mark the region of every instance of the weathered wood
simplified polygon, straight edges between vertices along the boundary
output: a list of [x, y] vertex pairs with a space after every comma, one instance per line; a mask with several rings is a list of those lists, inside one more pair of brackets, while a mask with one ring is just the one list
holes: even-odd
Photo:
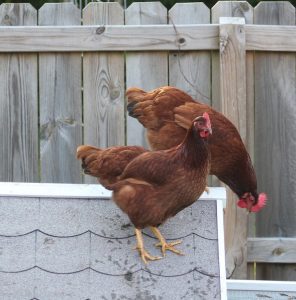
[[249, 262], [266, 263], [296, 263], [296, 238], [248, 238], [248, 254], [247, 258]]
[[[288, 52], [290, 51], [295, 52], [296, 46], [296, 26], [273, 26], [255, 25], [246, 26], [246, 50], [265, 51], [283, 51]], [[292, 11], [293, 8], [291, 4]]]
[[[219, 256], [224, 257], [223, 234], [219, 229], [223, 228], [219, 222], [223, 217], [221, 201], [198, 201], [178, 214], [161, 227], [162, 233], [169, 239], [183, 238], [183, 243], [177, 246], [187, 255], [179, 256], [169, 252], [164, 259], [145, 265], [141, 261], [137, 251], [131, 250], [135, 242], [134, 230], [127, 216], [111, 201], [102, 200], [98, 193], [97, 198], [89, 199], [85, 198], [73, 200], [72, 198], [47, 198], [45, 193], [43, 197], [2, 196], [0, 191], [0, 206], [5, 208], [0, 219], [0, 239], [1, 245], [0, 268], [0, 291], [2, 298], [19, 299], [47, 298], [52, 299], [109, 299], [113, 298], [144, 299], [226, 299], [226, 282], [223, 262], [219, 261]], [[154, 255], [161, 253], [154, 246], [156, 240], [149, 230], [145, 230], [144, 237], [145, 248]]]
[[[221, 110], [232, 122], [238, 129], [243, 140], [246, 141], [246, 61], [244, 25], [245, 21], [243, 18], [226, 18], [220, 18], [220, 62], [221, 94]], [[228, 201], [225, 213], [225, 232], [227, 232], [225, 241], [226, 247], [226, 262], [228, 274], [235, 278], [246, 278], [247, 274], [246, 248], [247, 228], [247, 213], [236, 206], [237, 196], [228, 188]]]
[[295, 282], [289, 281], [273, 281], [251, 280], [227, 280], [227, 291], [228, 299], [230, 300], [261, 299], [296, 299], [296, 293]]
[[[168, 84], [168, 62], [167, 53], [163, 52], [157, 52], [151, 53], [128, 53], [126, 56], [126, 84], [127, 88], [132, 87], [138, 87], [145, 90], [149, 90], [163, 86]], [[125, 21], [127, 25], [136, 24], [140, 25], [155, 24], [167, 24], [167, 9], [159, 2], [152, 2], [146, 3], [142, 2], [140, 3], [134, 3], [126, 10]], [[135, 119], [127, 117], [127, 144], [132, 145], [142, 145], [148, 147], [143, 126]], [[172, 40], [176, 41], [176, 33], [173, 27], [173, 36]]]
[[[155, 25], [139, 26], [101, 26], [45, 26], [41, 27], [23, 26], [0, 28], [0, 52], [41, 52], [56, 51], [60, 52], [87, 51], [144, 51], [171, 50], [176, 51], [180, 49], [183, 51], [198, 50], [218, 50], [218, 25], [177, 25], [176, 28], [170, 25], [164, 26]], [[266, 26], [246, 25], [246, 50], [269, 51], [295, 51], [296, 45], [295, 30], [295, 26]], [[176, 30], [179, 32], [178, 39], [176, 41]]]
[[[211, 53], [208, 51], [191, 51], [185, 52], [178, 51], [169, 53], [169, 83], [171, 86], [175, 86], [183, 90], [195, 99], [204, 103], [211, 105]], [[200, 2], [200, 3], [176, 3], [169, 12], [169, 23], [177, 26], [180, 24], [206, 24], [210, 23], [210, 9], [205, 4]], [[209, 186], [213, 185], [212, 182], [212, 176], [209, 176], [208, 181]], [[175, 33], [178, 33], [177, 28]]]
[[[212, 23], [219, 23], [219, 17], [240, 17], [244, 18], [246, 24], [251, 24], [253, 21], [253, 9], [251, 5], [245, 1], [219, 1], [212, 9]], [[254, 114], [254, 109], [253, 66], [253, 53], [247, 53], [246, 58], [247, 83], [247, 118], [249, 122], [247, 130], [247, 148], [250, 152], [252, 159], [253, 157], [253, 141], [254, 139], [253, 134], [254, 130], [253, 126]], [[220, 83], [220, 68], [219, 53], [212, 51], [212, 104], [215, 109], [221, 111]], [[212, 180], [214, 185], [219, 185], [220, 183], [216, 178], [216, 181]]]
[[[84, 85], [83, 89], [84, 95], [84, 144], [89, 144], [102, 147], [106, 147], [116, 145], [123, 145], [125, 142], [125, 115], [124, 67], [124, 53], [84, 53], [83, 58], [83, 81]], [[110, 24], [117, 25], [124, 24], [124, 11], [118, 3], [102, 3], [90, 3], [83, 11], [83, 25], [104, 24]], [[85, 176], [85, 182], [94, 182], [97, 180], [89, 176]]]
[[[269, 199], [267, 207], [257, 217], [257, 237], [295, 237], [296, 233], [296, 188], [296, 130], [296, 105], [296, 61], [295, 54], [263, 53], [255, 52], [255, 119], [256, 123], [255, 140], [256, 150], [255, 148], [256, 167], [259, 189], [266, 191]], [[256, 24], [264, 24], [295, 25], [295, 9], [289, 2], [262, 2], [255, 9], [254, 20]], [[281, 275], [281, 280], [296, 280], [295, 264], [287, 265], [276, 265], [272, 266], [263, 264], [257, 266], [257, 279], [277, 280]]]
[[[1, 122], [0, 131], [0, 139], [1, 143], [0, 152], [0, 159], [1, 163], [0, 174], [0, 181], [38, 181], [38, 114], [37, 81], [37, 54], [10, 54], [0, 54], [0, 118]], [[0, 7], [0, 27], [21, 25], [25, 26], [37, 24], [37, 11], [29, 4], [2, 4]]]
[[[211, 89], [210, 85], [211, 81], [210, 78], [211, 68], [210, 53], [207, 51], [183, 52], [178, 51], [170, 53], [169, 58], [169, 84], [177, 87], [183, 90], [194, 98], [207, 104], [211, 104]], [[205, 4], [200, 2], [200, 3], [176, 3], [169, 12], [169, 23], [177, 26], [179, 24], [206, 24], [210, 23], [210, 10]], [[178, 31], [176, 28], [176, 32], [178, 35]]]
[[[39, 82], [40, 104], [40, 149], [41, 171], [41, 182], [56, 182], [79, 183], [82, 179], [82, 174], [79, 161], [75, 158], [77, 146], [82, 143], [82, 119], [81, 96], [81, 54], [77, 53], [63, 54], [45, 53], [39, 55]], [[50, 25], [63, 25], [80, 24], [80, 11], [71, 3], [63, 3], [59, 4], [45, 4], [39, 11], [39, 25], [43, 26]]]
[[[254, 78], [253, 53], [249, 51], [246, 55], [246, 115], [247, 123], [245, 141], [246, 148], [249, 152], [252, 159], [254, 159]], [[241, 17], [245, 19], [245, 28], [253, 25], [248, 25], [253, 23], [253, 8], [247, 1], [220, 1], [212, 9], [212, 23], [218, 23], [220, 17]], [[218, 70], [220, 69], [219, 55], [215, 51], [212, 55], [212, 84], [213, 106], [217, 109], [221, 111], [220, 84], [220, 79]], [[250, 215], [249, 218], [249, 235], [253, 235], [254, 221], [255, 223], [254, 216]], [[226, 226], [233, 226], [233, 222], [239, 222], [239, 220], [235, 221], [226, 218], [225, 222]], [[225, 232], [227, 240], [231, 239], [229, 235]], [[247, 39], [246, 41], [246, 48], [247, 46]], [[238, 278], [242, 278], [239, 275]]]
[[[146, 51], [169, 50], [177, 50], [180, 48], [183, 50], [194, 50], [199, 49], [203, 50], [212, 49], [218, 49], [218, 25], [181, 25], [177, 27], [179, 34], [177, 41], [175, 27], [171, 25], [123, 26], [105, 26], [104, 24], [95, 26], [64, 26], [20, 27], [16, 27], [0, 29], [0, 52], [9, 52], [13, 51], [26, 52], [34, 52], [63, 51], [67, 52], [80, 51]], [[134, 4], [127, 9], [127, 15], [129, 10], [133, 10]], [[151, 3], [141, 3], [147, 5], [150, 9]], [[158, 19], [155, 13], [154, 18]]]
[[[253, 8], [248, 2], [244, 1], [218, 1], [213, 7], [211, 11], [212, 13], [212, 23], [216, 24], [219, 23], [219, 17], [241, 17], [245, 19], [246, 24], [253, 24]], [[212, 56], [212, 103], [214, 108], [221, 111], [220, 85], [220, 72], [219, 70], [220, 66], [219, 57], [219, 53], [213, 51]]]

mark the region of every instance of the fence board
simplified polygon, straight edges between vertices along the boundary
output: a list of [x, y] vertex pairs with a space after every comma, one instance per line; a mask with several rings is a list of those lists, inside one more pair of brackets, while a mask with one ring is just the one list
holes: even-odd
[[[229, 18], [220, 18], [220, 56], [221, 100], [221, 107], [222, 111], [232, 122], [238, 129], [244, 141], [246, 138], [246, 69], [245, 35], [243, 26], [240, 26], [246, 21], [242, 18], [238, 18], [233, 20]], [[227, 248], [226, 253], [227, 270], [228, 274], [235, 278], [246, 278], [247, 270], [246, 252], [247, 250], [245, 241], [247, 236], [247, 216], [245, 212], [236, 206], [237, 197], [229, 188], [227, 198], [228, 200], [224, 218], [228, 221], [225, 226]]]
[[[212, 23], [216, 24], [219, 23], [219, 17], [241, 17], [245, 19], [245, 23], [249, 24], [253, 23], [253, 8], [248, 2], [244, 1], [220, 1], [214, 5], [212, 9]], [[219, 53], [213, 51], [212, 56], [212, 99], [213, 107], [221, 112], [220, 84], [219, 69]]]
[[[84, 53], [83, 60], [84, 104], [84, 143], [104, 147], [116, 145], [123, 145], [125, 142], [125, 127], [124, 82], [124, 53]], [[124, 11], [118, 3], [102, 3], [91, 3], [83, 10], [83, 23], [87, 25], [102, 24], [107, 25], [111, 24], [116, 25], [124, 24]], [[93, 178], [86, 176], [85, 182], [96, 182]]]
[[261, 263], [259, 262], [268, 263], [295, 263], [296, 259], [296, 238], [248, 238], [248, 262], [254, 262]]
[[[263, 53], [256, 52], [255, 57], [255, 113], [256, 129], [255, 134], [256, 156], [256, 166], [259, 188], [267, 192], [269, 199], [269, 203], [264, 211], [257, 216], [257, 236], [272, 237], [294, 237], [296, 233], [296, 201], [296, 159], [295, 155], [296, 151], [296, 105], [296, 71], [295, 54]], [[295, 25], [295, 9], [289, 2], [262, 2], [256, 7], [254, 20], [256, 24], [266, 24]], [[257, 271], [258, 279], [262, 278], [272, 280], [296, 280], [295, 263], [288, 266], [257, 264]]]
[[[65, 52], [82, 51], [146, 51], [177, 50], [180, 48], [183, 50], [199, 50], [218, 49], [218, 25], [178, 25], [179, 36], [185, 39], [185, 43], [180, 43], [176, 38], [176, 31], [173, 25], [133, 25], [127, 26], [105, 25], [93, 25], [91, 26], [47, 26], [37, 27], [33, 26], [29, 27], [20, 26], [0, 29], [0, 52], [36, 52], [61, 51]], [[287, 34], [292, 36], [293, 32]], [[292, 45], [296, 44], [293, 41]]]
[[[76, 147], [82, 143], [81, 84], [81, 54], [77, 53], [63, 54], [45, 53], [39, 55], [40, 113], [40, 148], [41, 170], [41, 182], [80, 183], [82, 178], [79, 162], [75, 159]], [[50, 3], [43, 6], [39, 11], [39, 25], [76, 25], [80, 24], [80, 11], [71, 3], [52, 4]]]
[[[33, 182], [38, 181], [38, 126], [37, 79], [37, 54], [10, 54], [0, 54], [0, 118], [1, 122], [0, 133], [0, 138], [1, 142], [0, 153], [1, 166], [0, 171], [0, 181], [24, 181]], [[15, 26], [20, 25], [24, 26], [37, 24], [37, 11], [29, 4], [2, 4], [0, 7], [0, 26]]]
[[[247, 216], [237, 210], [236, 203], [236, 197], [229, 189], [227, 189], [229, 202], [225, 214], [225, 227], [226, 261], [226, 265], [228, 276], [232, 273], [232, 278], [245, 278], [246, 274], [246, 245], [243, 245], [242, 236], [246, 237], [247, 221]], [[253, 103], [253, 59], [252, 54], [245, 55], [246, 64], [244, 68], [250, 77], [244, 82], [246, 95], [243, 95], [244, 91], [239, 92], [244, 98], [234, 96], [228, 100], [233, 101], [235, 110], [226, 114], [235, 124], [242, 135], [244, 141], [249, 145], [249, 149], [252, 149], [252, 120], [254, 117], [251, 112], [254, 106]], [[219, 23], [219, 17], [241, 17], [245, 19], [245, 23], [249, 24], [253, 22], [253, 9], [250, 4], [244, 1], [238, 1], [234, 2], [228, 1], [219, 1], [212, 9], [212, 23]], [[233, 84], [230, 79], [226, 79], [226, 74], [221, 73], [220, 68], [219, 54], [213, 51], [212, 56], [212, 101], [213, 107], [223, 112], [223, 102], [220, 93], [220, 76], [224, 77], [226, 86], [230, 84], [229, 91], [233, 90]], [[238, 109], [243, 110], [239, 113], [244, 115], [242, 119], [238, 118]], [[225, 108], [233, 106], [229, 101]], [[248, 125], [250, 128], [246, 126], [246, 119], [249, 120]], [[228, 87], [226, 87], [224, 92], [228, 93]], [[243, 252], [239, 249], [242, 245]], [[216, 185], [219, 184], [217, 179]], [[240, 107], [243, 103], [244, 107]]]
[[[183, 90], [197, 100], [207, 104], [211, 105], [211, 55], [209, 51], [188, 51], [184, 52], [178, 51], [174, 51], [169, 54], [169, 83], [171, 86], [175, 86]], [[169, 12], [169, 23], [174, 25], [183, 24], [210, 24], [210, 10], [204, 3], [198, 2], [200, 3], [176, 3]], [[208, 186], [216, 185], [212, 183], [212, 176], [208, 176]], [[178, 30], [176, 26], [176, 31], [178, 34]]]
[[[168, 64], [167, 53], [163, 52], [151, 52], [149, 53], [128, 53], [126, 56], [126, 84], [127, 88], [134, 86], [139, 87], [145, 90], [150, 90], [168, 84]], [[125, 20], [127, 25], [132, 25], [163, 24], [167, 24], [167, 9], [159, 2], [151, 2], [147, 3], [141, 2], [143, 3], [133, 3], [126, 11]], [[142, 145], [148, 147], [145, 136], [145, 131], [142, 125], [135, 119], [128, 117], [127, 120], [127, 144], [132, 145]]]
[[[170, 85], [175, 86], [183, 90], [192, 96], [193, 98], [208, 104], [211, 104], [211, 97], [210, 76], [211, 68], [210, 53], [207, 51], [181, 52], [179, 51], [170, 53], [169, 58], [169, 81]], [[203, 3], [177, 3], [169, 12], [169, 23], [174, 25], [183, 24], [210, 24], [210, 9]], [[178, 29], [176, 29], [177, 33]]]

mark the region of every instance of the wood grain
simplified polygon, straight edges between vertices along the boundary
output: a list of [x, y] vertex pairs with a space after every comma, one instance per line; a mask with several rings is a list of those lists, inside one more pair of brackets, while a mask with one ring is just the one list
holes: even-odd
[[[246, 246], [240, 234], [240, 230], [242, 230], [242, 236], [246, 238], [247, 222], [247, 215], [236, 215], [241, 213], [236, 210], [236, 198], [228, 188], [229, 201], [225, 216], [225, 227], [226, 261], [227, 274], [232, 274], [232, 278], [246, 278], [247, 274], [246, 265]], [[229, 112], [232, 116], [227, 115], [234, 123], [237, 127], [239, 131], [242, 130], [243, 138], [247, 148], [252, 156], [253, 141], [254, 99], [253, 74], [253, 54], [247, 53], [245, 56], [246, 65], [243, 67], [247, 75], [242, 83], [245, 87], [241, 90], [237, 96], [232, 95], [233, 106], [234, 110]], [[246, 24], [251, 24], [253, 21], [253, 9], [251, 5], [245, 1], [219, 1], [212, 9], [212, 23], [218, 23], [220, 17], [240, 17], [244, 18]], [[213, 51], [212, 56], [212, 101], [213, 107], [223, 112], [223, 104], [220, 91], [221, 90], [220, 79], [222, 83], [222, 76], [226, 80], [224, 89], [227, 94], [228, 90], [227, 84], [230, 85], [230, 91], [233, 90], [235, 83], [230, 80], [227, 82], [226, 74], [221, 73], [219, 54]], [[243, 116], [239, 127], [238, 115], [236, 111], [240, 107], [240, 112]], [[235, 78], [237, 84], [240, 84], [239, 78]], [[223, 65], [230, 68], [230, 65]], [[239, 95], [243, 95], [241, 99]], [[252, 220], [251, 224], [255, 223]], [[245, 90], [245, 96], [243, 90]], [[242, 246], [242, 252], [240, 248]]]
[[296, 238], [249, 238], [248, 241], [248, 259], [247, 257], [248, 262], [267, 263], [294, 263], [295, 265], [296, 259]]
[[[38, 125], [37, 70], [37, 54], [18, 54], [10, 53], [8, 54], [0, 54], [0, 118], [1, 122], [0, 131], [0, 138], [1, 142], [0, 153], [1, 166], [0, 171], [0, 181], [38, 181]], [[21, 25], [25, 26], [37, 24], [37, 11], [29, 4], [2, 4], [0, 7], [0, 26], [16, 26]]]
[[[212, 23], [219, 23], [219, 17], [243, 17], [246, 24], [253, 24], [253, 8], [248, 2], [244, 1], [218, 1], [212, 9]], [[253, 80], [254, 82], [253, 73], [253, 53], [247, 53], [246, 58], [247, 84], [247, 114], [248, 124], [247, 131], [246, 144], [247, 148], [250, 152], [251, 157], [253, 158], [253, 144], [254, 136], [253, 138], [254, 130], [253, 126], [254, 116], [254, 93]], [[220, 82], [220, 68], [219, 53], [215, 51], [212, 51], [212, 103], [213, 107], [219, 111], [221, 111]], [[216, 186], [222, 183], [217, 179], [212, 182]]]
[[[125, 112], [124, 69], [124, 53], [100, 52], [97, 53], [84, 53], [83, 58], [83, 81], [84, 87], [83, 89], [84, 95], [83, 99], [84, 103], [84, 144], [89, 144], [101, 147], [106, 147], [116, 145], [124, 145], [125, 141], [125, 120], [124, 116]], [[83, 11], [83, 24], [89, 25], [96, 24], [111, 24], [118, 25], [124, 23], [124, 11], [118, 3], [102, 3], [90, 3]], [[96, 179], [86, 176], [84, 182], [96, 182]]]
[[[231, 120], [233, 124], [237, 127], [243, 140], [246, 141], [246, 62], [244, 22], [243, 18], [232, 19], [226, 18], [220, 18], [220, 62], [221, 94], [221, 109], [223, 114]], [[237, 200], [237, 196], [228, 188], [227, 205], [225, 215], [225, 231], [227, 234], [225, 239], [226, 249], [226, 262], [227, 273], [232, 275], [232, 278], [246, 278], [247, 272], [246, 249], [247, 225], [247, 217], [246, 212], [238, 208], [236, 204]]]
[[296, 46], [296, 26], [283, 26], [285, 25], [276, 26], [252, 25], [246, 27], [246, 50], [267, 51], [278, 51], [295, 52]]
[[[42, 27], [28, 26], [21, 26], [0, 28], [0, 52], [36, 52], [61, 51], [65, 52], [82, 51], [145, 51], [170, 50], [177, 51], [180, 49], [185, 51], [196, 50], [218, 50], [218, 25], [177, 25], [175, 29], [172, 25], [162, 26], [158, 25], [134, 26], [122, 26], [102, 25], [84, 26], [46, 26]], [[246, 50], [271, 51], [289, 51], [294, 52], [296, 47], [295, 26], [283, 26], [246, 25]], [[176, 29], [179, 37], [176, 41]]]
[[[84, 26], [62, 26], [24, 27], [0, 28], [0, 52], [7, 52], [15, 51], [24, 52], [32, 52], [63, 51], [67, 52], [76, 51], [142, 51], [177, 50], [180, 48], [183, 50], [194, 50], [199, 49], [203, 50], [212, 49], [218, 49], [218, 25], [179, 25], [177, 28], [180, 38], [176, 39], [176, 31], [173, 25], [147, 25], [123, 26], [109, 25], [100, 24], [102, 25]], [[134, 9], [132, 4], [127, 11]], [[155, 13], [154, 18], [158, 19]], [[148, 7], [152, 6], [149, 3]]]
[[[171, 86], [175, 86], [183, 90], [195, 99], [211, 106], [211, 53], [208, 51], [187, 51], [185, 52], [180, 50], [169, 53], [169, 83]], [[200, 2], [200, 3], [176, 3], [169, 12], [169, 23], [174, 25], [185, 24], [210, 24], [210, 9], [205, 4]], [[207, 186], [212, 186], [216, 184], [216, 181], [212, 183], [212, 176], [209, 176]]]
[[[219, 17], [241, 17], [245, 19], [245, 24], [253, 24], [253, 8], [248, 2], [244, 1], [218, 1], [213, 7], [211, 11], [212, 23], [215, 24], [219, 23]], [[221, 111], [220, 85], [219, 56], [218, 52], [213, 51], [212, 54], [212, 103], [214, 108]]]
[[[168, 60], [167, 53], [163, 52], [143, 53], [136, 53], [127, 53], [126, 58], [126, 84], [127, 88], [132, 87], [138, 87], [146, 90], [150, 90], [161, 86], [168, 85]], [[143, 2], [139, 3], [134, 3], [126, 9], [125, 21], [127, 25], [132, 25], [163, 24], [167, 24], [167, 9], [159, 2], [154, 2], [146, 3]], [[127, 145], [141, 145], [148, 147], [143, 126], [135, 119], [127, 116]], [[175, 39], [175, 31], [174, 33], [174, 41]]]
[[[211, 57], [209, 51], [196, 51], [184, 52], [179, 51], [170, 53], [169, 58], [169, 84], [177, 87], [183, 90], [194, 98], [207, 104], [211, 104], [210, 73], [211, 75]], [[174, 5], [172, 9], [169, 12], [169, 23], [174, 25], [183, 24], [210, 24], [210, 9], [203, 3], [179, 3]]]
[[[255, 158], [259, 189], [265, 191], [269, 198], [267, 207], [257, 217], [257, 237], [294, 237], [296, 233], [296, 201], [296, 160], [295, 156], [296, 150], [296, 108], [295, 104], [296, 100], [296, 59], [294, 53], [261, 53], [255, 52], [255, 119], [256, 123], [255, 140]], [[262, 2], [255, 9], [254, 20], [256, 24], [264, 24], [295, 25], [295, 9], [289, 2]], [[265, 265], [257, 266], [257, 279], [278, 279], [278, 273], [282, 276], [281, 280], [296, 280], [295, 264], [281, 266], [273, 266]]]
[[[65, 54], [57, 53], [45, 53], [39, 55], [39, 82], [40, 104], [40, 148], [41, 170], [41, 182], [71, 183], [80, 183], [82, 179], [82, 175], [79, 162], [75, 158], [77, 146], [82, 143], [82, 119], [81, 96], [81, 53], [75, 53]], [[43, 26], [50, 25], [61, 25], [80, 24], [80, 11], [71, 3], [52, 4], [50, 3], [43, 6], [39, 11], [39, 25]]]

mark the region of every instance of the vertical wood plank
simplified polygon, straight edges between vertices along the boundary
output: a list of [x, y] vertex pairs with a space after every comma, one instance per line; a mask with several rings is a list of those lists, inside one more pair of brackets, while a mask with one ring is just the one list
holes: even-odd
[[[169, 53], [169, 83], [171, 86], [175, 86], [183, 90], [197, 100], [207, 104], [211, 106], [211, 55], [210, 51], [188, 51], [184, 52], [178, 51]], [[199, 3], [176, 3], [169, 12], [169, 24], [210, 24], [210, 10], [204, 3], [199, 2]], [[211, 186], [216, 185], [217, 180], [213, 181], [212, 176], [209, 176], [207, 185]]]
[[[253, 9], [251, 5], [245, 1], [218, 1], [212, 9], [212, 23], [219, 23], [219, 17], [240, 17], [244, 18], [246, 24], [253, 24]], [[246, 146], [250, 154], [251, 158], [253, 158], [254, 139], [254, 80], [253, 71], [254, 73], [253, 64], [253, 53], [247, 53], [246, 59], [247, 82], [247, 104], [248, 122], [247, 133]], [[220, 68], [219, 53], [214, 51], [212, 53], [212, 106], [219, 111], [221, 111], [220, 82]], [[218, 179], [213, 176], [212, 183], [213, 186], [221, 185], [221, 183]]]
[[[77, 146], [82, 143], [82, 124], [81, 91], [81, 53], [42, 53], [39, 57], [39, 76], [40, 86], [39, 90], [40, 98], [40, 138], [41, 182], [74, 183], [80, 183], [82, 179], [81, 171], [79, 162], [75, 158]], [[80, 25], [80, 11], [71, 3], [62, 3], [58, 4], [48, 3], [43, 6], [39, 11], [39, 25]]]
[[[211, 73], [211, 56], [209, 51], [188, 51], [184, 52], [172, 52], [169, 56], [169, 84], [177, 87], [183, 90], [195, 99], [210, 105], [211, 103], [211, 83], [210, 79]], [[210, 10], [205, 4], [200, 2], [200, 3], [176, 3], [169, 12], [169, 24], [210, 24]]]
[[[84, 143], [104, 147], [116, 145], [123, 145], [125, 142], [125, 130], [124, 79], [124, 53], [109, 53], [84, 53], [83, 59], [84, 109]], [[83, 11], [83, 24], [89, 25], [102, 24], [98, 26], [124, 24], [124, 11], [118, 3], [102, 3], [90, 3]], [[86, 175], [85, 182], [97, 182], [92, 178]]]
[[[246, 87], [247, 95], [247, 117], [248, 123], [246, 135], [245, 139], [246, 145], [252, 159], [253, 159], [254, 147], [254, 78], [253, 53], [249, 52], [246, 56], [247, 88]], [[253, 8], [248, 2], [244, 1], [219, 1], [212, 9], [212, 23], [219, 23], [219, 17], [239, 17], [244, 18], [246, 24], [253, 24]], [[219, 54], [216, 52], [212, 52], [212, 103], [214, 108], [221, 111], [220, 83], [219, 70], [220, 66], [219, 59]]]
[[[220, 65], [221, 109], [223, 114], [229, 118], [238, 129], [244, 142], [246, 139], [246, 62], [244, 20], [243, 18], [220, 18]], [[246, 278], [247, 274], [246, 246], [247, 234], [247, 217], [246, 212], [238, 208], [236, 204], [237, 200], [237, 196], [228, 189], [227, 198], [227, 205], [225, 213], [225, 232], [227, 232], [225, 241], [226, 247], [226, 256], [227, 272], [229, 276], [231, 273], [233, 278]]]
[[[256, 122], [255, 141], [255, 164], [257, 173], [259, 188], [266, 191], [269, 199], [267, 207], [257, 216], [256, 225], [258, 237], [295, 237], [296, 233], [296, 155], [296, 81], [296, 58], [295, 53], [267, 53], [257, 52], [255, 56], [255, 118]], [[295, 25], [295, 8], [288, 2], [261, 2], [255, 9], [254, 20], [256, 24], [287, 25]], [[296, 264], [287, 265], [277, 264], [279, 265], [257, 264], [257, 279], [280, 280], [296, 280]]]
[[[127, 88], [132, 87], [138, 87], [146, 90], [150, 90], [168, 84], [168, 58], [166, 52], [158, 52], [148, 53], [143, 52], [139, 53], [126, 53], [126, 84]], [[142, 2], [140, 3], [134, 3], [127, 8], [125, 15], [125, 19], [126, 25], [137, 25], [160, 24], [167, 24], [167, 9], [159, 2]], [[142, 125], [135, 119], [127, 117], [127, 144], [132, 145], [142, 145], [148, 147], [145, 136], [145, 131]]]
[[[254, 63], [253, 53], [250, 52], [246, 54], [246, 113], [247, 125], [245, 135], [244, 137], [245, 145], [250, 154], [251, 158], [254, 159], [254, 79]], [[244, 18], [246, 24], [253, 24], [253, 8], [247, 1], [219, 1], [212, 9], [212, 23], [219, 23], [219, 17], [239, 17]], [[220, 68], [219, 53], [215, 52], [212, 52], [212, 104], [215, 109], [222, 111], [222, 104], [220, 94]], [[231, 218], [228, 213], [224, 223], [225, 224], [225, 239], [227, 257], [228, 273], [231, 274], [231, 270], [233, 267], [232, 245], [235, 245], [237, 236], [232, 241], [233, 235], [233, 231], [236, 226], [236, 222], [240, 222], [240, 219], [235, 220], [235, 214], [233, 214]], [[248, 226], [249, 235], [253, 235], [255, 219], [255, 216], [249, 216], [249, 222]], [[234, 273], [232, 278], [243, 278], [235, 273]], [[234, 228], [228, 232], [226, 228]], [[218, 179], [214, 184], [219, 185]], [[244, 225], [246, 220], [241, 220]]]
[[[39, 180], [38, 171], [38, 109], [37, 86], [37, 54], [10, 54], [0, 54], [0, 118], [1, 122], [0, 129], [0, 141], [1, 139], [0, 154], [1, 165], [0, 172], [0, 181], [21, 181], [34, 182]], [[2, 4], [0, 7], [0, 26], [20, 26], [37, 25], [37, 11], [29, 4]]]

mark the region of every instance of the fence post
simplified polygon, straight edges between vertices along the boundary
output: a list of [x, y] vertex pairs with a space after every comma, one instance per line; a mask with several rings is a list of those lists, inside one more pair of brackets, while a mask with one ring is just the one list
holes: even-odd
[[[246, 59], [244, 18], [235, 18], [221, 17], [219, 22], [220, 24], [220, 77], [221, 107], [222, 113], [228, 117], [238, 129], [244, 142], [246, 142], [247, 131], [246, 130], [247, 125], [246, 118], [247, 114], [246, 105]], [[237, 208], [236, 203], [237, 199], [236, 195], [227, 188], [227, 205], [225, 213], [225, 234], [226, 256], [226, 263], [227, 275], [236, 278], [246, 278], [247, 274], [247, 258], [246, 254], [247, 250], [247, 215], [245, 211]]]

